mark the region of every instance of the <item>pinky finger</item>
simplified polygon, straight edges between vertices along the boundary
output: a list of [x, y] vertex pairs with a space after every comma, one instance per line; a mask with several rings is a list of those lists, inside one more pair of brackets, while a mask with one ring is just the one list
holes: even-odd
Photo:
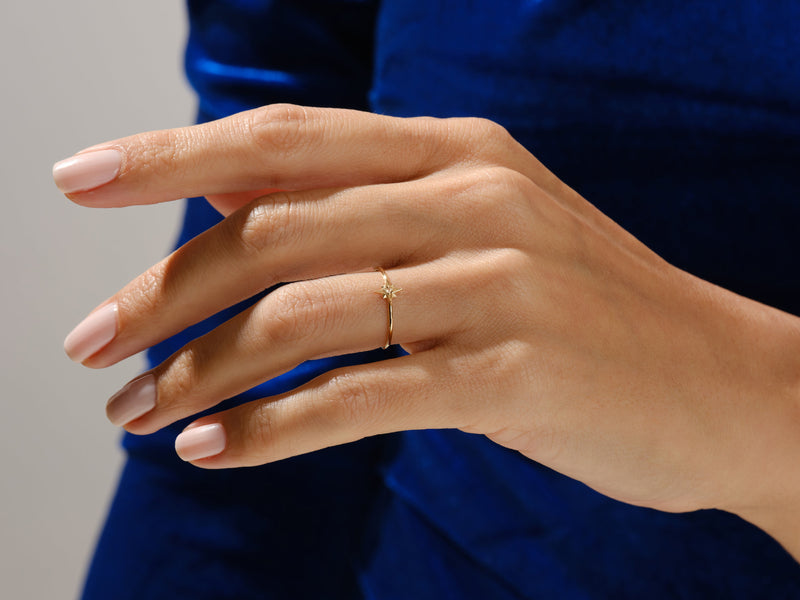
[[453, 389], [453, 378], [440, 376], [446, 367], [443, 348], [384, 361], [334, 370], [291, 392], [277, 396], [251, 402], [223, 412], [201, 418], [188, 426], [176, 439], [176, 451], [181, 458], [200, 467], [213, 469], [258, 465], [384, 433], [411, 429], [464, 427], [469, 422], [464, 410], [462, 390]]

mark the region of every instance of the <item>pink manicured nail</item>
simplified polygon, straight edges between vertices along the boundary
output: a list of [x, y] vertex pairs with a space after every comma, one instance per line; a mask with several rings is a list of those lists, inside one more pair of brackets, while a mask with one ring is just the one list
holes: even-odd
[[116, 178], [121, 168], [122, 154], [118, 149], [111, 149], [85, 152], [55, 163], [53, 167], [53, 178], [57, 187], [65, 194], [91, 190], [107, 183]]
[[115, 426], [122, 426], [152, 410], [156, 404], [156, 386], [155, 379], [152, 374], [148, 374], [131, 381], [109, 399], [106, 408], [107, 417]]
[[64, 349], [68, 356], [75, 362], [82, 362], [99, 351], [114, 339], [117, 333], [117, 303], [112, 303], [106, 305], [90, 314], [76, 327], [67, 336], [64, 342]]
[[225, 449], [226, 443], [226, 435], [221, 423], [195, 427], [184, 431], [178, 435], [175, 441], [175, 449], [180, 458], [185, 461], [193, 461], [217, 455]]

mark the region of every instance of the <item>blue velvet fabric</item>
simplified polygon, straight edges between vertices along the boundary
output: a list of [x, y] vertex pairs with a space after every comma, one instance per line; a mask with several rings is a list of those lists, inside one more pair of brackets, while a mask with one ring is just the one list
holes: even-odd
[[[187, 73], [199, 96], [200, 121], [275, 101], [350, 107], [397, 115], [484, 116], [499, 122], [564, 180], [672, 263], [721, 285], [796, 314], [800, 313], [799, 242], [795, 234], [800, 217], [800, 4], [796, 0], [654, 1], [593, 0], [385, 0], [379, 3], [354, 0], [189, 0], [191, 31], [186, 57]], [[204, 598], [508, 599], [557, 598], [800, 598], [800, 567], [773, 539], [732, 515], [716, 511], [670, 514], [621, 504], [480, 437], [453, 431], [420, 431], [380, 437], [257, 468], [208, 473], [181, 463], [171, 448], [180, 423], [152, 436], [124, 438], [129, 457], [86, 584], [85, 599]], [[333, 366], [394, 356], [394, 350], [310, 362], [225, 404], [286, 391]], [[228, 318], [237, 306], [151, 349], [148, 360], [155, 365], [193, 337]], [[189, 199], [180, 244], [219, 220], [203, 199]]]

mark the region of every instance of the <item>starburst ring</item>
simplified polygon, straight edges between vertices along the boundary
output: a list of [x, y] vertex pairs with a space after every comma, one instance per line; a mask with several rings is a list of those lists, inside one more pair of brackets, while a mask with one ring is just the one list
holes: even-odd
[[394, 286], [391, 282], [385, 270], [381, 267], [376, 267], [375, 271], [380, 272], [383, 277], [383, 286], [376, 293], [380, 295], [386, 300], [387, 308], [387, 334], [385, 344], [381, 347], [386, 350], [391, 345], [393, 332], [393, 299], [403, 289]]

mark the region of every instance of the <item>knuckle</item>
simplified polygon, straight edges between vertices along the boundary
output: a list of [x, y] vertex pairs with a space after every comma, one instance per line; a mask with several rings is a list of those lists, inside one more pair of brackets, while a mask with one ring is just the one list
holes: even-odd
[[524, 398], [528, 396], [535, 377], [535, 369], [531, 367], [533, 351], [529, 343], [518, 339], [507, 339], [502, 343], [498, 344], [495, 355], [495, 360], [489, 364], [490, 371], [487, 375], [491, 376], [496, 390], [499, 397], [510, 398]]
[[[472, 236], [492, 245], [511, 245], [516, 247], [527, 243], [530, 238], [535, 210], [531, 201], [531, 194], [536, 192], [536, 185], [524, 175], [511, 168], [496, 166], [485, 166], [468, 170], [468, 174], [452, 178], [452, 189], [448, 191], [448, 197], [455, 199], [464, 207], [462, 217]], [[474, 223], [491, 223], [492, 227], [475, 227]]]
[[426, 116], [407, 118], [402, 121], [404, 127], [404, 134], [407, 146], [407, 155], [416, 163], [410, 174], [411, 177], [416, 177], [423, 173], [427, 172], [433, 167], [449, 157], [446, 155], [452, 152], [449, 144], [452, 132], [452, 124], [451, 119], [442, 119]]
[[477, 183], [482, 189], [484, 195], [496, 199], [504, 201], [521, 197], [526, 198], [538, 188], [527, 176], [514, 169], [501, 166], [491, 166], [477, 170], [476, 174], [479, 178]]
[[484, 139], [488, 139], [496, 141], [506, 141], [511, 137], [506, 128], [494, 121], [486, 118], [474, 117], [471, 120], [474, 133]]
[[[483, 183], [483, 194], [490, 202], [491, 206], [506, 222], [510, 229], [517, 229], [521, 228], [526, 237], [530, 235], [531, 220], [535, 207], [535, 201], [542, 196], [542, 189], [527, 176], [514, 169], [496, 166], [486, 168]], [[502, 203], [502, 210], [497, 210], [497, 202]]]
[[246, 124], [250, 137], [257, 148], [271, 156], [285, 156], [293, 154], [304, 147], [309, 141], [311, 115], [306, 107], [289, 104], [273, 104], [250, 111]]
[[486, 278], [497, 282], [496, 285], [510, 293], [518, 293], [524, 296], [528, 292], [527, 287], [527, 282], [521, 278], [521, 274], [527, 272], [530, 268], [530, 257], [524, 252], [514, 248], [503, 248], [492, 253], [490, 266], [491, 272]]
[[514, 143], [513, 138], [506, 128], [496, 122], [489, 119], [477, 117], [460, 118], [462, 125], [467, 134], [467, 141], [474, 150], [473, 155], [479, 154], [487, 149], [491, 150], [495, 150], [499, 148], [506, 148]]
[[326, 301], [312, 293], [306, 284], [296, 283], [286, 285], [277, 289], [268, 296], [269, 323], [267, 327], [269, 337], [274, 343], [281, 344], [295, 342], [299, 340], [315, 336], [317, 332], [324, 328], [326, 323], [330, 318], [330, 311]]
[[[473, 262], [467, 282], [470, 289], [482, 289], [481, 299], [474, 302], [471, 308], [466, 314], [467, 322], [481, 321], [492, 326], [492, 331], [498, 335], [508, 333], [507, 328], [513, 330], [518, 325], [522, 326], [521, 317], [517, 314], [520, 306], [524, 306], [530, 303], [530, 282], [525, 274], [531, 271], [530, 258], [525, 251], [511, 247], [507, 247], [485, 252], [480, 259]], [[501, 304], [495, 302], [498, 297], [508, 299]], [[505, 311], [512, 311], [511, 316]]]
[[251, 410], [235, 411], [234, 413], [238, 418], [236, 430], [242, 432], [241, 445], [247, 450], [255, 453], [262, 458], [259, 463], [271, 456], [280, 438], [279, 434], [278, 419], [275, 405], [267, 402], [263, 402], [255, 405]]
[[332, 391], [333, 413], [337, 421], [336, 425], [351, 431], [365, 431], [369, 429], [371, 424], [375, 419], [375, 412], [376, 401], [379, 396], [379, 391], [375, 384], [367, 384], [365, 380], [351, 373], [345, 372], [340, 372], [332, 375], [328, 382], [328, 386]]
[[117, 300], [122, 330], [126, 329], [129, 323], [160, 313], [167, 303], [169, 294], [167, 272], [168, 258], [147, 270], [122, 290]]
[[159, 384], [158, 401], [162, 408], [166, 408], [177, 413], [189, 413], [194, 412], [194, 403], [202, 394], [203, 374], [209, 372], [209, 356], [196, 344], [190, 344], [180, 350], [166, 361], [158, 370], [158, 380]]
[[267, 250], [281, 246], [291, 240], [296, 239], [295, 232], [299, 226], [301, 215], [292, 199], [290, 194], [285, 192], [274, 192], [269, 198], [251, 203], [246, 210], [238, 212], [235, 218], [230, 220], [230, 225], [233, 229], [232, 235], [237, 236], [246, 253], [250, 254], [259, 255]]
[[541, 190], [537, 184], [532, 181], [529, 177], [514, 169], [505, 167], [494, 167], [491, 172], [491, 179], [510, 193], [515, 196], [521, 196], [526, 198], [533, 194], [541, 193]]

